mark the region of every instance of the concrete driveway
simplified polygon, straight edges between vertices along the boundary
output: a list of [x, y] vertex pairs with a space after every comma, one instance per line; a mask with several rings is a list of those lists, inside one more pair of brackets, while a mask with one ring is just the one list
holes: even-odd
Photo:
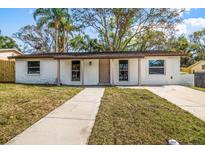
[[104, 92], [104, 88], [100, 87], [96, 88], [86, 88], [78, 94], [68, 101], [53, 111], [33, 125], [20, 134], [15, 137], [6, 144], [26, 145], [31, 144], [35, 144], [39, 145], [44, 144], [82, 144], [86, 144], [91, 132], [100, 103], [102, 97]]
[[[160, 96], [161, 97], [166, 99], [174, 104], [187, 111], [191, 113], [197, 117], [205, 121], [205, 92], [200, 91], [190, 88], [182, 86], [176, 85], [168, 85], [166, 86], [152, 86], [146, 87], [148, 86], [142, 87], [134, 87], [137, 88], [143, 88], [147, 89], [155, 94]], [[132, 88], [131, 86], [130, 88]]]

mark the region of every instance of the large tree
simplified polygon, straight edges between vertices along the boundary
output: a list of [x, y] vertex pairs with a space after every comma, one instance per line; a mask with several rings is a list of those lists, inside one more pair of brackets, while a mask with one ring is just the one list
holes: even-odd
[[202, 30], [198, 31], [197, 31], [190, 35], [190, 40], [192, 44], [194, 50], [196, 50], [196, 53], [200, 53], [201, 51], [201, 53], [205, 52], [205, 29]]
[[37, 21], [37, 25], [39, 28], [43, 28], [41, 27], [45, 26], [49, 28], [54, 28], [55, 30], [55, 52], [59, 52], [59, 44], [58, 46], [59, 40], [59, 31], [61, 20], [68, 17], [68, 9], [64, 8], [38, 8], [40, 9], [36, 9], [33, 15], [35, 20]]
[[167, 39], [165, 34], [161, 31], [151, 30], [152, 29], [148, 30], [142, 34], [141, 35], [137, 35], [130, 43], [127, 48], [129, 49], [127, 50], [147, 51], [145, 50], [165, 50], [167, 49], [166, 42], [167, 44]]
[[16, 42], [13, 38], [6, 36], [1, 35], [1, 30], [0, 32], [0, 49], [16, 48], [18, 49], [18, 46]]
[[69, 41], [73, 36], [74, 38], [73, 33], [79, 29], [75, 26], [74, 26], [72, 22], [73, 22], [68, 12], [68, 9], [36, 9], [36, 10], [33, 15], [35, 20], [37, 21], [37, 25], [28, 25], [20, 29], [19, 32], [15, 33], [14, 36], [20, 40], [23, 44], [24, 50], [31, 53], [36, 52], [40, 53], [41, 52], [68, 52], [68, 47]]
[[103, 45], [99, 43], [97, 39], [93, 39], [91, 38], [87, 35], [78, 35], [74, 37], [70, 40], [70, 46], [71, 50], [73, 50], [77, 52], [83, 52], [81, 51], [85, 52], [88, 51], [90, 52], [95, 51], [99, 52], [103, 50]]
[[182, 57], [181, 60], [181, 65], [182, 67], [186, 67], [192, 64], [193, 62], [193, 55], [191, 45], [188, 39], [184, 35], [180, 35], [182, 36], [172, 37], [169, 39], [168, 40], [166, 44], [168, 45], [166, 45], [169, 51], [170, 50], [176, 52], [184, 52], [189, 56], [185, 57]]
[[14, 37], [21, 41], [21, 43], [23, 46], [23, 51], [27, 53], [43, 53], [50, 52], [54, 50], [54, 43], [55, 37], [52, 30], [47, 28], [39, 28], [33, 25], [28, 25], [26, 26], [21, 28], [18, 32], [14, 34]]
[[133, 40], [137, 37], [141, 36], [146, 33], [146, 31], [151, 29], [154, 30], [174, 30], [174, 27], [182, 20], [180, 15], [183, 9], [164, 9], [166, 8], [158, 9], [153, 8], [149, 9], [134, 8], [136, 9], [72, 9], [72, 13], [75, 23], [85, 28], [91, 28], [97, 34], [97, 38], [99, 42], [103, 45], [103, 50], [115, 51], [120, 50], [124, 51], [129, 49], [127, 48]]
[[194, 63], [195, 62], [201, 60], [205, 60], [205, 29], [199, 31], [197, 31], [192, 34], [188, 37], [190, 37], [190, 44], [193, 56]]
[[[60, 29], [59, 27], [60, 33], [60, 43], [59, 45], [60, 49], [59, 51], [63, 52], [67, 52], [69, 48], [68, 47], [69, 43], [69, 39], [71, 39], [76, 36], [73, 35], [73, 33], [79, 31], [79, 27], [75, 27], [77, 26], [73, 25], [73, 22], [69, 14], [68, 16], [61, 19], [60, 24]], [[70, 38], [67, 37], [71, 36], [70, 37]]]

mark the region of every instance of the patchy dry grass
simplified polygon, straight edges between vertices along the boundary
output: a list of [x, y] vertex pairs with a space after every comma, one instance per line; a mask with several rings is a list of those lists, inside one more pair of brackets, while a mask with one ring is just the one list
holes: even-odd
[[43, 117], [51, 111], [79, 92], [80, 92], [81, 88], [61, 86], [61, 87], [52, 86], [48, 86], [38, 85], [40, 86], [32, 85], [9, 84], [0, 84], [0, 144], [6, 143], [9, 140], [30, 126]]
[[167, 144], [167, 140], [172, 138], [177, 140], [181, 144], [205, 144], [205, 122], [197, 118], [164, 99], [155, 95], [147, 90], [128, 89], [110, 88], [106, 88], [98, 114], [95, 123], [92, 133], [89, 139], [89, 144]]
[[196, 90], [199, 90], [205, 92], [205, 88], [200, 87], [196, 87], [192, 86], [194, 87], [190, 87]]

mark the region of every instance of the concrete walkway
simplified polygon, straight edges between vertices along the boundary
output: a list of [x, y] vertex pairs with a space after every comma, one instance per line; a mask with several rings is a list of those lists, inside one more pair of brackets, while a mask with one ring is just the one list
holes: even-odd
[[204, 120], [205, 122], [205, 92], [182, 86], [175, 85], [168, 85], [170, 86], [154, 87], [146, 87], [147, 89], [163, 98], [164, 98], [176, 105], [187, 111], [191, 113], [202, 120]]
[[17, 136], [8, 142], [7, 144], [16, 144], [20, 145], [25, 144], [27, 145], [34, 144], [40, 145], [45, 144], [86, 144], [91, 132], [100, 103], [102, 97], [104, 92], [104, 88], [98, 88], [86, 88], [78, 94], [68, 101], [53, 111], [33, 125]]
[[190, 88], [182, 86], [176, 85], [168, 85], [166, 86], [137, 86], [121, 87], [124, 88], [145, 89], [147, 89], [157, 95], [168, 100], [169, 101], [183, 109], [191, 113], [202, 120], [204, 120], [205, 122], [205, 92], [200, 91]]

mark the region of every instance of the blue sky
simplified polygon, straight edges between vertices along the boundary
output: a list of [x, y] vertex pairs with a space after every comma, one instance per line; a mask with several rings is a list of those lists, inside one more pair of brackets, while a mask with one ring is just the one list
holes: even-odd
[[[26, 25], [33, 24], [35, 24], [32, 14], [34, 10], [34, 9], [29, 8], [27, 9], [5, 9], [1, 8], [0, 11], [0, 28], [2, 35], [12, 36], [12, 34], [16, 32], [22, 27]], [[205, 28], [205, 9], [197, 9], [193, 8], [195, 9], [186, 9], [186, 12], [182, 14], [183, 19], [183, 23], [178, 26], [179, 32], [180, 34], [185, 33], [185, 35], [187, 35], [194, 31], [199, 30], [203, 28]]]
[[197, 17], [205, 18], [205, 9], [203, 8], [201, 8], [197, 9], [193, 8], [191, 9], [187, 9], [185, 13], [184, 12], [183, 16], [184, 19], [193, 18], [199, 18]]
[[2, 35], [12, 36], [12, 34], [16, 32], [22, 27], [29, 24], [35, 24], [35, 21], [33, 20], [32, 13], [34, 9], [5, 9], [1, 8], [0, 11], [0, 28]]

